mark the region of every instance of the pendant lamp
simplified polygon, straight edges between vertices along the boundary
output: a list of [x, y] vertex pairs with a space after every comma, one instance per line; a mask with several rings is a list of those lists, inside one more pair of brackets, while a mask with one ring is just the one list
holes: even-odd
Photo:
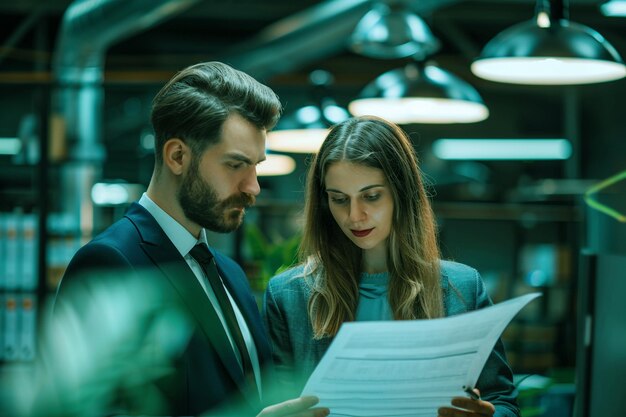
[[489, 113], [478, 92], [468, 83], [451, 73], [431, 63], [425, 64], [425, 60], [440, 48], [440, 44], [423, 19], [409, 9], [405, 2], [391, 0], [387, 2], [374, 2], [371, 11], [366, 14], [357, 25], [351, 37], [351, 49], [358, 53], [369, 57], [390, 59], [409, 58], [410, 63], [403, 67], [382, 74], [365, 87], [357, 99], [353, 100], [348, 107], [350, 113], [357, 116], [366, 115], [375, 115], [399, 124], [420, 123], [467, 123], [480, 121], [486, 119]]
[[381, 75], [363, 89], [360, 97], [349, 104], [348, 109], [354, 115], [375, 115], [399, 124], [420, 123], [446, 124], [453, 123], [469, 123], [482, 121], [488, 117], [489, 112], [478, 92], [469, 84], [460, 78], [445, 70], [432, 64], [425, 64], [421, 62], [412, 62], [403, 68], [392, 70]]
[[481, 54], [471, 65], [472, 72], [479, 77], [493, 81], [516, 84], [551, 85], [567, 85], [603, 82], [623, 78], [626, 74], [626, 66], [615, 48], [601, 35], [590, 27], [569, 21], [567, 0], [538, 0], [535, 17], [528, 21], [517, 24], [503, 31], [486, 44]]
[[290, 174], [296, 169], [296, 162], [291, 156], [269, 153], [268, 153], [265, 160], [258, 164], [257, 169], [257, 176], [278, 176]]
[[622, 17], [626, 16], [626, 0], [609, 0], [608, 2], [604, 3], [600, 6], [601, 13], [605, 16], [612, 17]]
[[330, 127], [347, 119], [351, 116], [346, 109], [338, 105], [328, 92], [329, 87], [332, 83], [332, 76], [329, 72], [322, 70], [315, 70], [310, 75], [310, 81], [313, 86], [313, 99], [303, 106], [289, 112], [281, 118], [276, 128], [267, 134], [267, 146], [268, 150], [295, 153], [316, 153], [329, 132]]
[[388, 3], [378, 2], [374, 3], [370, 11], [363, 16], [353, 31], [349, 43], [351, 49], [361, 55], [374, 58], [387, 59], [403, 58], [411, 56], [417, 56], [423, 58], [436, 52], [440, 47], [440, 43], [433, 35], [429, 27], [419, 16], [408, 9], [404, 3], [389, 1]]

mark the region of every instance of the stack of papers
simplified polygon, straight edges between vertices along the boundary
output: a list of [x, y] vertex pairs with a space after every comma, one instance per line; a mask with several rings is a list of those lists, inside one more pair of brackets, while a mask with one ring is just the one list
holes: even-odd
[[343, 325], [324, 356], [309, 379], [302, 394], [319, 396], [321, 406], [330, 408], [332, 416], [418, 416], [431, 417], [436, 416], [438, 407], [449, 405], [453, 396], [466, 396], [463, 390], [464, 386], [474, 387], [483, 368], [499, 337], [511, 320], [528, 303], [541, 293], [532, 293], [481, 309], [450, 317], [428, 320], [350, 322]]

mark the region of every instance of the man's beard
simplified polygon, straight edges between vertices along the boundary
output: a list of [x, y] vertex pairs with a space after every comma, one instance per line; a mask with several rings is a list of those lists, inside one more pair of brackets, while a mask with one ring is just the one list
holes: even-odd
[[200, 177], [197, 163], [192, 163], [186, 176], [183, 178], [182, 183], [177, 195], [178, 200], [187, 218], [204, 228], [215, 232], [226, 233], [234, 231], [243, 222], [243, 212], [238, 210], [230, 210], [236, 207], [249, 207], [255, 203], [255, 197], [250, 194], [242, 193], [238, 195], [233, 195], [223, 200], [219, 199], [214, 189], [205, 181]]

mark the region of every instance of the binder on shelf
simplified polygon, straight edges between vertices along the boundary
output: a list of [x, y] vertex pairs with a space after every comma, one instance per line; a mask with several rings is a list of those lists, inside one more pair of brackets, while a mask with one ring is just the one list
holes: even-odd
[[[7, 257], [6, 250], [7, 232], [6, 221], [7, 213], [0, 212], [0, 292], [6, 288], [6, 261]], [[1, 331], [2, 322], [0, 319], [0, 329]], [[0, 337], [2, 333], [0, 330]], [[2, 346], [1, 343], [0, 341], [0, 346]]]
[[19, 345], [17, 359], [23, 361], [31, 361], [35, 359], [36, 349], [37, 325], [36, 319], [37, 317], [37, 296], [33, 293], [31, 294], [22, 294], [18, 311], [19, 329]]
[[4, 292], [0, 292], [0, 363], [4, 362], [4, 350], [5, 328], [5, 296]]
[[46, 285], [47, 289], [55, 289], [72, 257], [82, 245], [81, 239], [73, 228], [74, 219], [59, 213], [51, 213], [48, 218], [48, 229], [50, 233], [49, 239], [47, 244], [46, 277]]
[[18, 359], [19, 339], [19, 309], [20, 311], [18, 296], [14, 293], [6, 293], [5, 296], [3, 305], [4, 315], [4, 325], [3, 356], [4, 361], [14, 361]]
[[55, 236], [49, 240], [47, 252], [47, 269], [46, 273], [48, 289], [55, 289], [64, 273], [67, 266], [76, 252], [77, 252], [81, 245], [80, 239], [70, 236]]
[[22, 214], [18, 211], [13, 212], [15, 213], [7, 213], [5, 219], [5, 231], [6, 235], [5, 242], [5, 271], [4, 288], [8, 290], [15, 290], [18, 286], [18, 267], [19, 249], [18, 220]]
[[20, 273], [19, 287], [26, 291], [34, 291], [37, 287], [37, 241], [38, 237], [37, 228], [37, 214], [22, 214], [20, 242], [21, 243], [20, 258]]

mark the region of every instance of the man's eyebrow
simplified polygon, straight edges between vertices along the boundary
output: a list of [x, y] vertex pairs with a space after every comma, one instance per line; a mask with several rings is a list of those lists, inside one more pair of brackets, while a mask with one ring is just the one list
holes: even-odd
[[[368, 190], [374, 188], [380, 187], [384, 187], [384, 184], [373, 184], [364, 187], [359, 190], [359, 192], [367, 191]], [[334, 189], [330, 188], [326, 188], [327, 193], [328, 192], [331, 192], [345, 194], [345, 193], [339, 190]]]
[[225, 155], [225, 159], [230, 160], [232, 160], [242, 162], [250, 165], [254, 165], [255, 164], [250, 158], [243, 154], [239, 153], [228, 153]]

